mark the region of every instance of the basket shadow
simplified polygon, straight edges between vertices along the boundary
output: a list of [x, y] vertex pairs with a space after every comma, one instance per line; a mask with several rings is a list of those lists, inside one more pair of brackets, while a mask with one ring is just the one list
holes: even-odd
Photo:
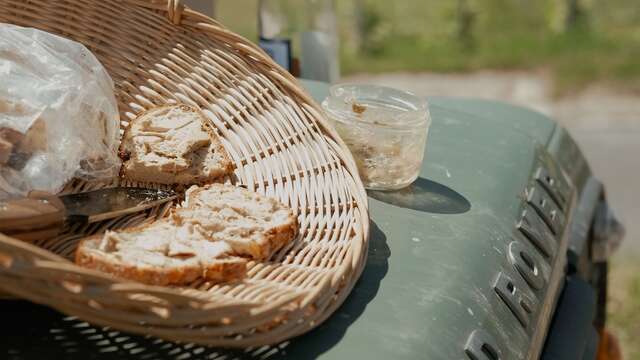
[[138, 336], [120, 332], [113, 329], [97, 327], [72, 317], [67, 316], [47, 307], [20, 300], [0, 300], [0, 315], [4, 321], [0, 330], [0, 357], [13, 360], [22, 360], [47, 358], [54, 359], [87, 359], [108, 360], [112, 359], [135, 360], [168, 359], [181, 360], [190, 359], [229, 360], [252, 359], [314, 359], [334, 346], [342, 339], [349, 326], [364, 313], [367, 306], [375, 297], [382, 281], [388, 271], [388, 260], [391, 254], [386, 237], [376, 224], [371, 221], [371, 232], [366, 267], [351, 293], [334, 314], [316, 329], [295, 339], [273, 346], [267, 346], [242, 350], [228, 350], [197, 345], [175, 343], [148, 336]]
[[[371, 220], [371, 227], [367, 262], [360, 278], [343, 304], [322, 324], [317, 328], [306, 334], [278, 346], [278, 350], [265, 357], [265, 353], [259, 358], [272, 360], [283, 359], [315, 359], [336, 345], [344, 336], [347, 330], [364, 312], [368, 304], [375, 298], [382, 282], [388, 271], [391, 252], [385, 235], [375, 223]], [[251, 359], [256, 357], [248, 357], [244, 358]]]
[[471, 204], [464, 196], [452, 189], [442, 184], [425, 178], [420, 177], [406, 188], [393, 191], [375, 191], [369, 190], [368, 195], [376, 200], [400, 207], [424, 212], [440, 214], [457, 214], [464, 213], [470, 210]]

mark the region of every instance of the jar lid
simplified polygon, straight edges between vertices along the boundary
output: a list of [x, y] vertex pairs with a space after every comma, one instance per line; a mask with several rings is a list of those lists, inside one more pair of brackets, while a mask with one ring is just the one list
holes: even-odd
[[413, 130], [427, 126], [430, 119], [427, 101], [409, 92], [383, 86], [351, 84], [343, 84], [330, 87], [329, 96], [323, 101], [322, 105], [327, 114], [337, 121], [347, 124], [367, 125], [399, 130]]

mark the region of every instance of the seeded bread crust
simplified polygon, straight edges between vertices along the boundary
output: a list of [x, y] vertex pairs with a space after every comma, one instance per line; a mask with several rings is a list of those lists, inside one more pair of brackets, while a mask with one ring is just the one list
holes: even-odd
[[[183, 104], [175, 105], [163, 106], [150, 109], [143, 112], [130, 122], [124, 131], [118, 153], [123, 162], [119, 172], [120, 177], [135, 181], [158, 183], [172, 185], [203, 185], [211, 183], [219, 178], [232, 173], [234, 168], [233, 163], [218, 136], [209, 121], [200, 109]], [[208, 133], [211, 140], [209, 148], [219, 155], [221, 159], [215, 166], [219, 167], [220, 171], [214, 171], [209, 177], [197, 168], [183, 171], [171, 171], [171, 169], [149, 169], [142, 174], [138, 173], [132, 174], [132, 172], [127, 170], [132, 154], [135, 150], [131, 143], [133, 125], [168, 109], [177, 108], [183, 111], [197, 114], [201, 121], [203, 129]]]

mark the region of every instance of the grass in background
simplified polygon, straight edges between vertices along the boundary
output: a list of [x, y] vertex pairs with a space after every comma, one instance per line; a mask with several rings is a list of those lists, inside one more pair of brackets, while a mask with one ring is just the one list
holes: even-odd
[[394, 37], [392, 41], [385, 42], [378, 53], [364, 55], [360, 54], [343, 54], [342, 63], [343, 73], [348, 74], [362, 72], [370, 72], [375, 73], [401, 71], [464, 72], [485, 69], [511, 70], [516, 69], [537, 69], [542, 68], [550, 70], [555, 86], [556, 94], [563, 95], [579, 89], [593, 82], [611, 82], [635, 90], [640, 90], [640, 48], [637, 43], [620, 39], [614, 40], [591, 34], [577, 32], [557, 35], [545, 38], [541, 38], [525, 34], [517, 34], [504, 38], [479, 43], [475, 49], [469, 50], [459, 46], [454, 42], [436, 41], [432, 42], [409, 36]]
[[[552, 25], [553, 17], [549, 15], [551, 2], [543, 0], [527, 3], [505, 0], [477, 0], [469, 9], [470, 15], [461, 17], [455, 2], [423, 1], [423, 6], [431, 3], [430, 10], [409, 8], [391, 10], [391, 6], [381, 0], [362, 0], [369, 5], [361, 26], [365, 33], [371, 33], [357, 51], [350, 48], [347, 35], [341, 37], [347, 40], [343, 47], [342, 60], [344, 73], [410, 71], [463, 72], [484, 69], [504, 70], [521, 69], [546, 69], [550, 71], [557, 95], [567, 94], [594, 82], [610, 82], [635, 90], [640, 90], [640, 8], [632, 0], [611, 0], [610, 6], [592, 5], [584, 8], [584, 12], [568, 29], [558, 30]], [[424, 18], [422, 22], [411, 22], [407, 18]]]
[[[584, 14], [570, 30], [554, 31], [552, 9], [561, 0], [541, 0], [533, 2], [524, 2], [512, 0], [406, 0], [395, 2], [384, 0], [339, 0], [336, 4], [339, 21], [342, 53], [341, 58], [343, 74], [393, 72], [397, 71], [464, 72], [485, 69], [503, 70], [522, 69], [546, 69], [550, 71], [558, 95], [568, 94], [594, 82], [612, 82], [619, 86], [640, 91], [640, 8], [635, 0], [610, 0], [603, 2], [584, 1]], [[257, 0], [244, 1], [218, 0], [218, 18], [232, 29], [253, 41], [257, 39]], [[459, 3], [467, 3], [470, 11], [461, 18]]]
[[612, 261], [609, 274], [609, 291], [607, 323], [609, 328], [620, 341], [623, 348], [624, 359], [640, 359], [640, 344], [637, 339], [640, 335], [640, 264], [636, 261], [638, 260], [623, 254], [618, 254]]

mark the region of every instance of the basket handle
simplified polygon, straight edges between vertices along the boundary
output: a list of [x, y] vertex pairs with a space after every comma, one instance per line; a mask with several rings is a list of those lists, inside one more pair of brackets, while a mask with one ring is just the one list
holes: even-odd
[[182, 16], [184, 9], [184, 5], [181, 0], [168, 0], [167, 4], [168, 12], [168, 17], [171, 22], [175, 25], [179, 25], [181, 22]]
[[65, 214], [65, 206], [59, 198], [46, 192], [32, 191], [27, 197], [4, 202], [0, 202], [0, 232], [12, 237], [27, 241], [31, 241], [55, 236], [59, 233], [64, 224]]

